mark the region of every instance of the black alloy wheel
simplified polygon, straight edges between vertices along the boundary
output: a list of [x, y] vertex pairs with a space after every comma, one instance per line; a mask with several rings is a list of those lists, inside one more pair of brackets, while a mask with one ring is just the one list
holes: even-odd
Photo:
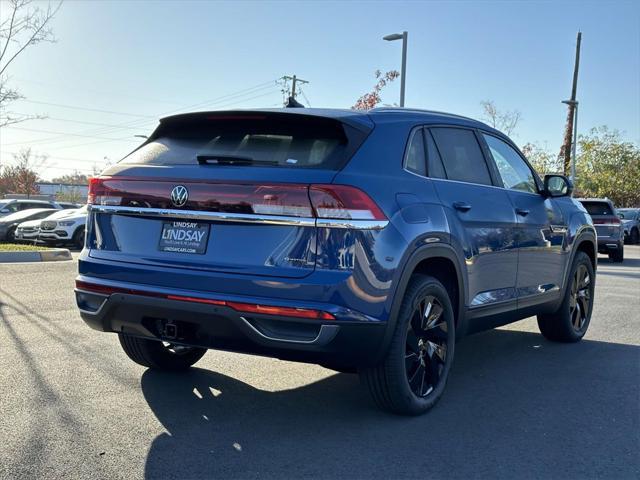
[[448, 329], [447, 322], [442, 318], [443, 308], [438, 299], [430, 295], [418, 302], [412, 314], [411, 320], [408, 324], [406, 343], [405, 368], [408, 382], [413, 393], [419, 397], [426, 397], [437, 387], [445, 367], [448, 348]]
[[571, 323], [576, 332], [581, 332], [584, 326], [587, 321], [591, 305], [591, 287], [590, 289], [591, 278], [586, 265], [580, 263], [574, 274], [571, 285], [570, 310]]

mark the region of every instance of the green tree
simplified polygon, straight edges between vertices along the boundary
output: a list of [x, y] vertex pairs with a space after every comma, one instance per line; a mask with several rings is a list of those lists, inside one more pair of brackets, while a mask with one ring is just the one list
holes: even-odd
[[557, 173], [562, 171], [562, 165], [560, 160], [557, 155], [552, 154], [546, 147], [544, 147], [537, 143], [527, 143], [521, 149], [523, 153], [529, 161], [532, 166], [541, 176], [552, 173]]
[[611, 199], [617, 207], [640, 206], [640, 147], [634, 143], [622, 140], [620, 133], [616, 130], [610, 130], [605, 126], [590, 130], [588, 134], [579, 136], [578, 144], [579, 152], [576, 163], [577, 193], [582, 196]]

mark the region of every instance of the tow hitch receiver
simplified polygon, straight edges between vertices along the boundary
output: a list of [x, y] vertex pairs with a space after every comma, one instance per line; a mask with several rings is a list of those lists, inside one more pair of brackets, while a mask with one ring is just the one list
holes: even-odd
[[176, 339], [177, 337], [178, 330], [177, 325], [176, 325], [170, 321], [165, 324], [162, 335], [164, 338], [171, 339]]

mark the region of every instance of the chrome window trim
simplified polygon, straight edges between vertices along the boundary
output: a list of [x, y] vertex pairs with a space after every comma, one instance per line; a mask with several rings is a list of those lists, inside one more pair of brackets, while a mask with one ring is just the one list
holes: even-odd
[[365, 230], [381, 230], [387, 226], [389, 220], [361, 220], [339, 219], [320, 219], [305, 217], [265, 215], [234, 213], [185, 210], [104, 205], [89, 205], [89, 211], [98, 213], [148, 217], [169, 219], [173, 218], [180, 219], [240, 223], [289, 226], [335, 228]]

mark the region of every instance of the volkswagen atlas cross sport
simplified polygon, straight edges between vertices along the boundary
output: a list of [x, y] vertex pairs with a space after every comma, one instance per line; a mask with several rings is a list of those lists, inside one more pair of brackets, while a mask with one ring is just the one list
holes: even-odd
[[588, 329], [593, 305], [596, 262], [596, 234], [586, 210], [571, 198], [572, 186], [563, 176], [550, 175], [542, 182], [513, 143], [501, 133], [477, 121], [449, 114], [403, 109], [348, 110], [288, 109], [191, 113], [164, 118], [146, 142], [91, 182], [85, 247], [81, 253], [75, 292], [82, 318], [96, 330], [117, 333], [123, 350], [133, 361], [152, 369], [181, 370], [193, 365], [211, 348], [319, 364], [338, 371], [359, 372], [378, 406], [397, 413], [418, 415], [433, 406], [442, 394], [453, 361], [456, 338], [535, 315], [543, 335], [552, 341], [573, 342], [580, 340]]

